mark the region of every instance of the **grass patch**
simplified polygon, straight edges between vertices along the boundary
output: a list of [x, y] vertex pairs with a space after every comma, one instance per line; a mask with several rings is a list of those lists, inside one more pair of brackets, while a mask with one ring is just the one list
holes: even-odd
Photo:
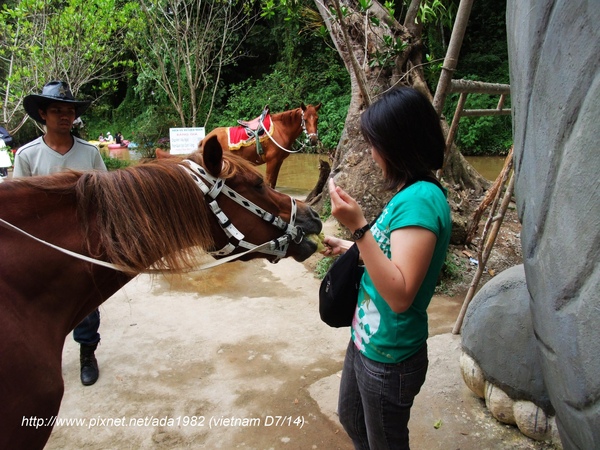
[[102, 158], [106, 166], [109, 171], [121, 169], [127, 167], [131, 165], [131, 161], [118, 159], [119, 158], [114, 158], [102, 156]]
[[466, 273], [467, 269], [465, 262], [455, 254], [451, 252], [448, 252], [440, 274], [439, 280], [435, 290], [436, 294], [452, 295], [452, 286], [458, 283], [462, 283], [464, 277], [464, 273]]
[[323, 201], [320, 217], [321, 221], [326, 221], [330, 216], [331, 218], [331, 201], [329, 197]]
[[318, 261], [315, 268], [315, 274], [318, 279], [322, 280], [333, 263], [333, 261], [337, 258], [333, 257], [324, 257]]

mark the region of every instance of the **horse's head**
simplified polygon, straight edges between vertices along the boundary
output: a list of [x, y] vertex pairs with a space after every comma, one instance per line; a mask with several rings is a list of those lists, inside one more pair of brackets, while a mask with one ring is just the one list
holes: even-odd
[[311, 145], [317, 145], [319, 140], [318, 135], [318, 111], [321, 106], [321, 102], [316, 105], [306, 105], [305, 106], [303, 102], [301, 105], [303, 121], [303, 130], [306, 134], [309, 139]]
[[[199, 185], [203, 191], [209, 189], [205, 194], [206, 201], [212, 202], [211, 208], [216, 215], [211, 219], [213, 228], [219, 230], [214, 233], [215, 247], [213, 254], [217, 258], [246, 251], [250, 248], [266, 244], [264, 250], [259, 250], [270, 255], [266, 258], [273, 262], [284, 256], [291, 256], [298, 261], [303, 261], [316, 251], [316, 244], [304, 236], [321, 233], [322, 224], [317, 213], [305, 204], [275, 190], [266, 185], [261, 174], [245, 160], [230, 152], [223, 151], [216, 137], [203, 142], [203, 152], [190, 155], [188, 159], [193, 162], [189, 165], [190, 170], [199, 174], [201, 179]], [[239, 258], [245, 260], [261, 257], [260, 253], [253, 252]]]

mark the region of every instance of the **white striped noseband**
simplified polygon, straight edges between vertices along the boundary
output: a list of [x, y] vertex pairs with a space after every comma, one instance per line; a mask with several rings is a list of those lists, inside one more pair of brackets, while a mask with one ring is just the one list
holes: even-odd
[[[214, 177], [206, 172], [202, 166], [186, 158], [181, 165], [188, 173], [207, 198], [210, 208], [215, 215], [221, 227], [230, 241], [220, 250], [210, 252], [212, 256], [219, 257], [229, 255], [239, 247], [250, 250], [260, 247], [259, 252], [277, 256], [275, 263], [286, 255], [290, 242], [298, 244], [304, 239], [304, 232], [301, 227], [295, 226], [297, 211], [296, 200], [291, 197], [291, 214], [290, 223], [285, 222], [281, 217], [275, 216], [243, 197], [226, 185], [224, 179]], [[258, 245], [245, 241], [245, 237], [221, 209], [216, 198], [222, 193], [243, 207], [284, 232], [282, 236], [267, 243]]]

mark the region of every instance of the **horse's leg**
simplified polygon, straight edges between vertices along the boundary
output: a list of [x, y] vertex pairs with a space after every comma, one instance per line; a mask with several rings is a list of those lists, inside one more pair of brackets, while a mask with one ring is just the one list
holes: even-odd
[[[43, 449], [52, 431], [60, 406], [64, 390], [64, 386], [61, 370], [62, 347], [36, 339], [34, 330], [26, 335], [22, 334], [24, 326], [18, 336], [25, 336], [8, 346], [2, 345], [3, 355], [14, 354], [8, 360], [4, 358], [3, 365], [0, 369], [0, 397], [2, 401], [0, 408], [0, 420], [2, 431], [0, 435], [0, 449]], [[10, 346], [11, 350], [4, 353]], [[9, 344], [6, 340], [3, 344]]]
[[275, 189], [279, 173], [284, 159], [274, 158], [267, 161], [266, 176], [266, 182], [271, 188]]

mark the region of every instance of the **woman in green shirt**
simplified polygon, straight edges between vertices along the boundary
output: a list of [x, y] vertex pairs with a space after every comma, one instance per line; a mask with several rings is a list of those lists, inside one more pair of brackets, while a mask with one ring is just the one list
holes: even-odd
[[[412, 88], [400, 88], [390, 91], [369, 107], [361, 116], [361, 130], [371, 149], [371, 155], [383, 172], [387, 188], [398, 192], [385, 207], [373, 227], [369, 226], [360, 207], [355, 200], [330, 180], [329, 189], [334, 217], [353, 232], [366, 269], [362, 279], [341, 381], [339, 404], [340, 421], [351, 438], [356, 449], [409, 449], [408, 424], [413, 400], [424, 383], [428, 364], [426, 339], [428, 335], [427, 311], [448, 247], [451, 229], [451, 219], [445, 191], [434, 178], [434, 171], [442, 167], [445, 143], [438, 116], [427, 98]], [[348, 248], [351, 242], [327, 235], [325, 242], [328, 247], [325, 254], [340, 254]]]

